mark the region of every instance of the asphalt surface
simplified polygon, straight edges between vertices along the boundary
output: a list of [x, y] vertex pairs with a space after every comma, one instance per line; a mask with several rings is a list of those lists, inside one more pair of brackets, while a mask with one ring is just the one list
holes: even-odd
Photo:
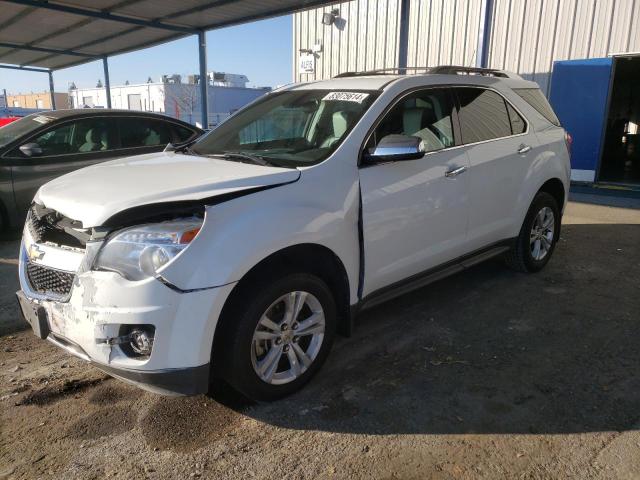
[[363, 313], [352, 339], [339, 338], [325, 367], [302, 392], [272, 404], [249, 404], [236, 397], [225, 385], [218, 385], [211, 396], [169, 398], [147, 393], [108, 377], [20, 328], [15, 304], [17, 240], [0, 243], [0, 478], [379, 478], [627, 478], [640, 479], [640, 201], [626, 199], [617, 206], [597, 206], [598, 197], [576, 194], [567, 208], [560, 242], [548, 267], [536, 275], [514, 274], [496, 259]]

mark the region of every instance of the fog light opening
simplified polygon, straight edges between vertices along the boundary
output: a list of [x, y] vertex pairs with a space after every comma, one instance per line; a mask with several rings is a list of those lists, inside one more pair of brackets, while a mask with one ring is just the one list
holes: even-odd
[[146, 356], [150, 355], [153, 345], [153, 336], [151, 336], [145, 331], [141, 329], [135, 329], [131, 331], [130, 336], [131, 340], [130, 344], [133, 351], [140, 355]]
[[121, 337], [124, 341], [120, 343], [120, 347], [125, 354], [129, 357], [143, 359], [148, 358], [151, 354], [154, 342], [155, 328], [153, 325], [123, 325], [120, 331], [122, 336]]

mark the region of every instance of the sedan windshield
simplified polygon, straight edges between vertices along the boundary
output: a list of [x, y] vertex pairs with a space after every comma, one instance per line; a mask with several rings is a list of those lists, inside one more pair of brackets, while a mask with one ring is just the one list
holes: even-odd
[[46, 114], [32, 114], [8, 124], [0, 128], [0, 148], [5, 146], [14, 140], [23, 136], [33, 130], [52, 120], [52, 118], [46, 116]]
[[312, 165], [320, 162], [329, 156], [339, 145], [377, 96], [377, 92], [363, 91], [296, 90], [269, 94], [230, 118], [191, 147], [190, 151], [198, 155], [222, 156], [230, 161], [239, 161], [264, 165], [272, 165], [288, 167], [299, 167]]

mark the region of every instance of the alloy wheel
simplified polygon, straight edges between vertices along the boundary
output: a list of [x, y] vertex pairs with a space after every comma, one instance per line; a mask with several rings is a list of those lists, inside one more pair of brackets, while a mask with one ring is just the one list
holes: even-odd
[[555, 227], [555, 219], [553, 211], [550, 207], [543, 207], [535, 217], [530, 234], [530, 242], [531, 254], [534, 260], [539, 261], [545, 258], [549, 252], [553, 243]]
[[298, 378], [309, 368], [316, 358], [321, 348], [325, 332], [325, 316], [321, 303], [313, 294], [303, 291], [294, 291], [281, 296], [272, 303], [262, 315], [253, 334], [251, 350], [251, 360], [254, 370], [262, 381], [275, 385], [288, 383]]

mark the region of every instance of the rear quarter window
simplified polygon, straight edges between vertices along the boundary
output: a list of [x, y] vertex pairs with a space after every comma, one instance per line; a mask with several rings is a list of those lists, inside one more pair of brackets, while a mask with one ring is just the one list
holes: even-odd
[[553, 125], [560, 126], [560, 122], [548, 101], [539, 88], [519, 88], [512, 90], [517, 94], [537, 111]]
[[176, 143], [183, 143], [197, 136], [197, 132], [183, 126], [177, 125], [172, 125], [173, 135], [173, 141]]

